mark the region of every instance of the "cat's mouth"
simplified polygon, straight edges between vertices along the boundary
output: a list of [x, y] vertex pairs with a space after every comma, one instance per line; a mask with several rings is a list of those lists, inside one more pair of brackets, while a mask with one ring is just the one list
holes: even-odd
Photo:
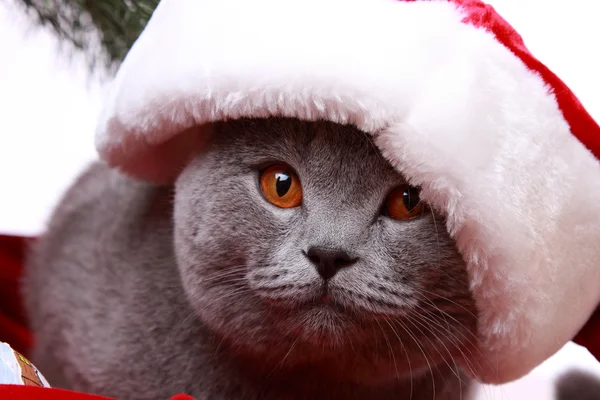
[[323, 283], [321, 287], [317, 294], [316, 294], [312, 300], [312, 302], [316, 305], [335, 305], [336, 303], [335, 299], [331, 296], [329, 285], [327, 283]]
[[368, 296], [358, 295], [352, 291], [336, 285], [332, 286], [324, 282], [318, 286], [314, 286], [300, 295], [280, 297], [262, 297], [262, 300], [288, 317], [298, 314], [303, 318], [313, 315], [316, 320], [325, 315], [329, 318], [340, 318], [347, 321], [351, 320], [358, 323], [377, 320], [387, 320], [391, 317], [397, 317], [405, 312], [401, 312], [402, 306], [385, 302], [379, 299], [372, 299]]
[[262, 299], [269, 304], [287, 312], [317, 310], [325, 311], [326, 310], [342, 314], [352, 314], [353, 310], [342, 302], [331, 289], [327, 284], [324, 284], [317, 289], [312, 290], [311, 294], [299, 297], [280, 299], [266, 298]]
[[328, 308], [334, 311], [337, 311], [341, 313], [345, 313], [349, 312], [348, 308], [333, 298], [327, 290], [310, 300], [303, 303], [303, 308]]
[[359, 320], [363, 320], [372, 316], [368, 316], [357, 307], [342, 296], [339, 290], [329, 287], [325, 283], [315, 295], [303, 302], [298, 304], [297, 307], [298, 311], [306, 312], [315, 311], [319, 316], [323, 313], [331, 314], [335, 314], [344, 319]]

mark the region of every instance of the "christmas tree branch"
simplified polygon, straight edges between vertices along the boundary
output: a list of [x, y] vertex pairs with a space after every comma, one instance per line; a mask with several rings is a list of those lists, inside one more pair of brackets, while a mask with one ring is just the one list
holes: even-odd
[[117, 66], [123, 59], [147, 23], [159, 0], [12, 0], [17, 4], [23, 7], [36, 23], [52, 30], [60, 40], [65, 41], [87, 54], [92, 68], [101, 63], [109, 67]]

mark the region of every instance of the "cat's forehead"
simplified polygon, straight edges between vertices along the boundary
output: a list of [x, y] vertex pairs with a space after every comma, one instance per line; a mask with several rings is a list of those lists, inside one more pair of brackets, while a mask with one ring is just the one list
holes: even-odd
[[350, 125], [342, 125], [327, 121], [303, 121], [295, 119], [275, 118], [266, 119], [243, 119], [221, 123], [215, 128], [214, 139], [215, 150], [237, 154], [238, 158], [246, 158], [265, 157], [294, 164], [304, 170], [323, 170], [333, 174], [347, 170], [355, 170], [361, 174], [375, 173], [383, 180], [397, 180], [402, 179], [400, 175], [381, 154], [369, 135]]

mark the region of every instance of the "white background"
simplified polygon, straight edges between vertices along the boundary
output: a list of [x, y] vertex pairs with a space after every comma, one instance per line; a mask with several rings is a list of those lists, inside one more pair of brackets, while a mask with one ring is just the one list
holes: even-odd
[[[103, 87], [97, 79], [89, 76], [82, 60], [64, 58], [59, 52], [56, 40], [47, 32], [31, 28], [27, 20], [9, 3], [0, 3], [0, 233], [35, 235], [41, 232], [48, 215], [61, 194], [86, 164], [95, 158], [93, 143], [94, 126], [101, 106]], [[596, 0], [571, 0], [567, 1], [539, 0], [488, 0], [520, 33], [530, 50], [568, 84], [595, 119], [600, 121], [600, 24], [597, 19], [600, 14], [600, 2]], [[520, 382], [499, 388], [485, 388], [479, 396], [483, 399], [551, 399], [550, 380], [558, 373], [576, 365], [596, 372], [600, 377], [600, 365], [582, 348], [569, 343], [567, 347]]]

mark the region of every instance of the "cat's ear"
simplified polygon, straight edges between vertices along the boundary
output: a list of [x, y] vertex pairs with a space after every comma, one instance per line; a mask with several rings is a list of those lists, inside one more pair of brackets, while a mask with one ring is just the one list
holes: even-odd
[[130, 174], [153, 180], [173, 179], [190, 155], [202, 148], [199, 136], [179, 136], [192, 127], [232, 118], [277, 116], [351, 124], [376, 137], [376, 143], [389, 161], [415, 185], [422, 187], [421, 197], [447, 218], [447, 226], [467, 264], [473, 294], [480, 311], [479, 329], [480, 349], [472, 363], [480, 380], [499, 384], [523, 376], [569, 341], [585, 323], [600, 302], [600, 128], [564, 83], [528, 51], [518, 33], [491, 7], [477, 0], [423, 1], [357, 0], [163, 0], [120, 68], [99, 125], [97, 146], [102, 159]]

